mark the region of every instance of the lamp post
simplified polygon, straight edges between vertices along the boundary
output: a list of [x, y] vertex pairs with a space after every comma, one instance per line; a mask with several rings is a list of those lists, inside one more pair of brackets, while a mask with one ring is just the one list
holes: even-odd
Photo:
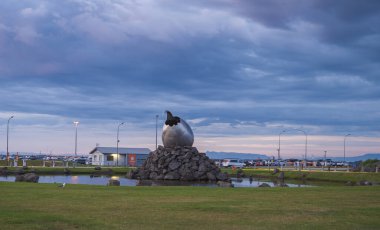
[[[344, 164], [346, 161], [345, 157], [346, 159], [346, 138], [352, 134], [346, 134], [344, 137]], [[348, 166], [347, 169], [348, 171]]]
[[156, 133], [155, 138], [156, 146], [156, 150], [157, 152], [158, 141], [157, 143], [158, 131], [158, 119], [159, 115], [156, 115], [156, 131], [155, 135]]
[[322, 168], [324, 172], [324, 167], [327, 166], [326, 163], [326, 159], [327, 151], [324, 151], [324, 161], [323, 168]]
[[119, 146], [118, 148], [120, 140], [119, 139], [119, 132], [120, 126], [125, 124], [125, 122], [123, 122], [119, 124], [117, 130], [117, 162], [116, 166], [118, 166], [118, 162], [119, 152]]
[[13, 116], [12, 116], [8, 119], [7, 126], [7, 159], [9, 164], [9, 148], [8, 150], [9, 142], [9, 124], [11, 119], [15, 117]]
[[278, 160], [280, 160], [280, 155], [281, 147], [281, 143], [280, 138], [281, 134], [285, 133], [286, 131], [287, 130], [283, 130], [283, 131], [279, 133], [279, 140], [278, 145], [279, 143], [278, 152]]
[[303, 130], [299, 129], [295, 129], [293, 130], [299, 131], [304, 133], [305, 137], [305, 168], [307, 168], [307, 149], [308, 137], [307, 133]]
[[73, 123], [75, 126], [75, 156], [77, 156], [77, 128], [79, 124], [79, 121], [74, 121]]

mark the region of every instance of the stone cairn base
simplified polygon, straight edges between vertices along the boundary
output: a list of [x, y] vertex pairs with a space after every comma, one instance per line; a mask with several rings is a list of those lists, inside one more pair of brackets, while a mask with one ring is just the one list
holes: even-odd
[[151, 152], [141, 168], [131, 171], [127, 175], [128, 178], [145, 180], [147, 179], [156, 180], [172, 180], [195, 181], [227, 181], [229, 176], [225, 173], [222, 173], [212, 160], [207, 157], [204, 153], [199, 153], [195, 147], [184, 147], [166, 148], [160, 145], [157, 150]]

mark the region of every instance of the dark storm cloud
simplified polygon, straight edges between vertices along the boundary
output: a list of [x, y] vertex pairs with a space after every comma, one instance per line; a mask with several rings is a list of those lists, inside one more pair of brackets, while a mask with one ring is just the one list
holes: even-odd
[[4, 95], [0, 102], [3, 111], [51, 114], [60, 116], [119, 120], [125, 117], [132, 120], [147, 119], [167, 108], [178, 111], [188, 118], [207, 118], [201, 125], [209, 125], [215, 122], [230, 123], [234, 125], [252, 122], [268, 128], [268, 133], [285, 126], [320, 126], [324, 129], [317, 132], [340, 133], [350, 129], [371, 133], [380, 126], [374, 124], [379, 116], [379, 109], [374, 106], [380, 102], [379, 72], [379, 1], [226, 1], [196, 1], [185, 4], [174, 1], [143, 1], [138, 4], [133, 1], [71, 1], [63, 2], [41, 1], [26, 1], [22, 2], [4, 1], [0, 4], [0, 76]]

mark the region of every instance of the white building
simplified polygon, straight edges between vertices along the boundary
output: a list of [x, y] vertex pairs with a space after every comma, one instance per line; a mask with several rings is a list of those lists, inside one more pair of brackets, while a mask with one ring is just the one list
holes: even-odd
[[141, 166], [151, 151], [150, 149], [146, 148], [123, 148], [119, 147], [118, 150], [114, 147], [96, 147], [89, 153], [92, 158], [92, 165], [111, 166]]

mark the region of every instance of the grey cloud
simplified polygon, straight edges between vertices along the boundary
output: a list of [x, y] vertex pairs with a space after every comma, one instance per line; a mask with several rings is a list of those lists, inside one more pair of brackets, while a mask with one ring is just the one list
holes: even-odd
[[[273, 131], [281, 126], [272, 128], [271, 124], [323, 127], [321, 132], [338, 133], [350, 129], [373, 134], [379, 127], [375, 125], [379, 112], [376, 106], [380, 100], [378, 56], [378, 42], [371, 41], [379, 35], [377, 20], [377, 6], [365, 6], [369, 1], [363, 4], [320, 1], [316, 2], [282, 1], [202, 1], [180, 4], [176, 1], [154, 2], [154, 5], [135, 5], [131, 2], [72, 1], [58, 4], [43, 0], [43, 5], [32, 2], [13, 4], [7, 2], [0, 6], [2, 21], [0, 40], [2, 51], [0, 72], [5, 95], [0, 102], [3, 111], [20, 111], [90, 119], [109, 119], [150, 120], [153, 114], [161, 113], [163, 109], [173, 109], [188, 118], [208, 117], [201, 125], [210, 126], [216, 122], [236, 126], [243, 122], [253, 123]], [[24, 33], [24, 39], [17, 39], [17, 30], [29, 25], [36, 33]], [[251, 124], [243, 133], [256, 132]]]

